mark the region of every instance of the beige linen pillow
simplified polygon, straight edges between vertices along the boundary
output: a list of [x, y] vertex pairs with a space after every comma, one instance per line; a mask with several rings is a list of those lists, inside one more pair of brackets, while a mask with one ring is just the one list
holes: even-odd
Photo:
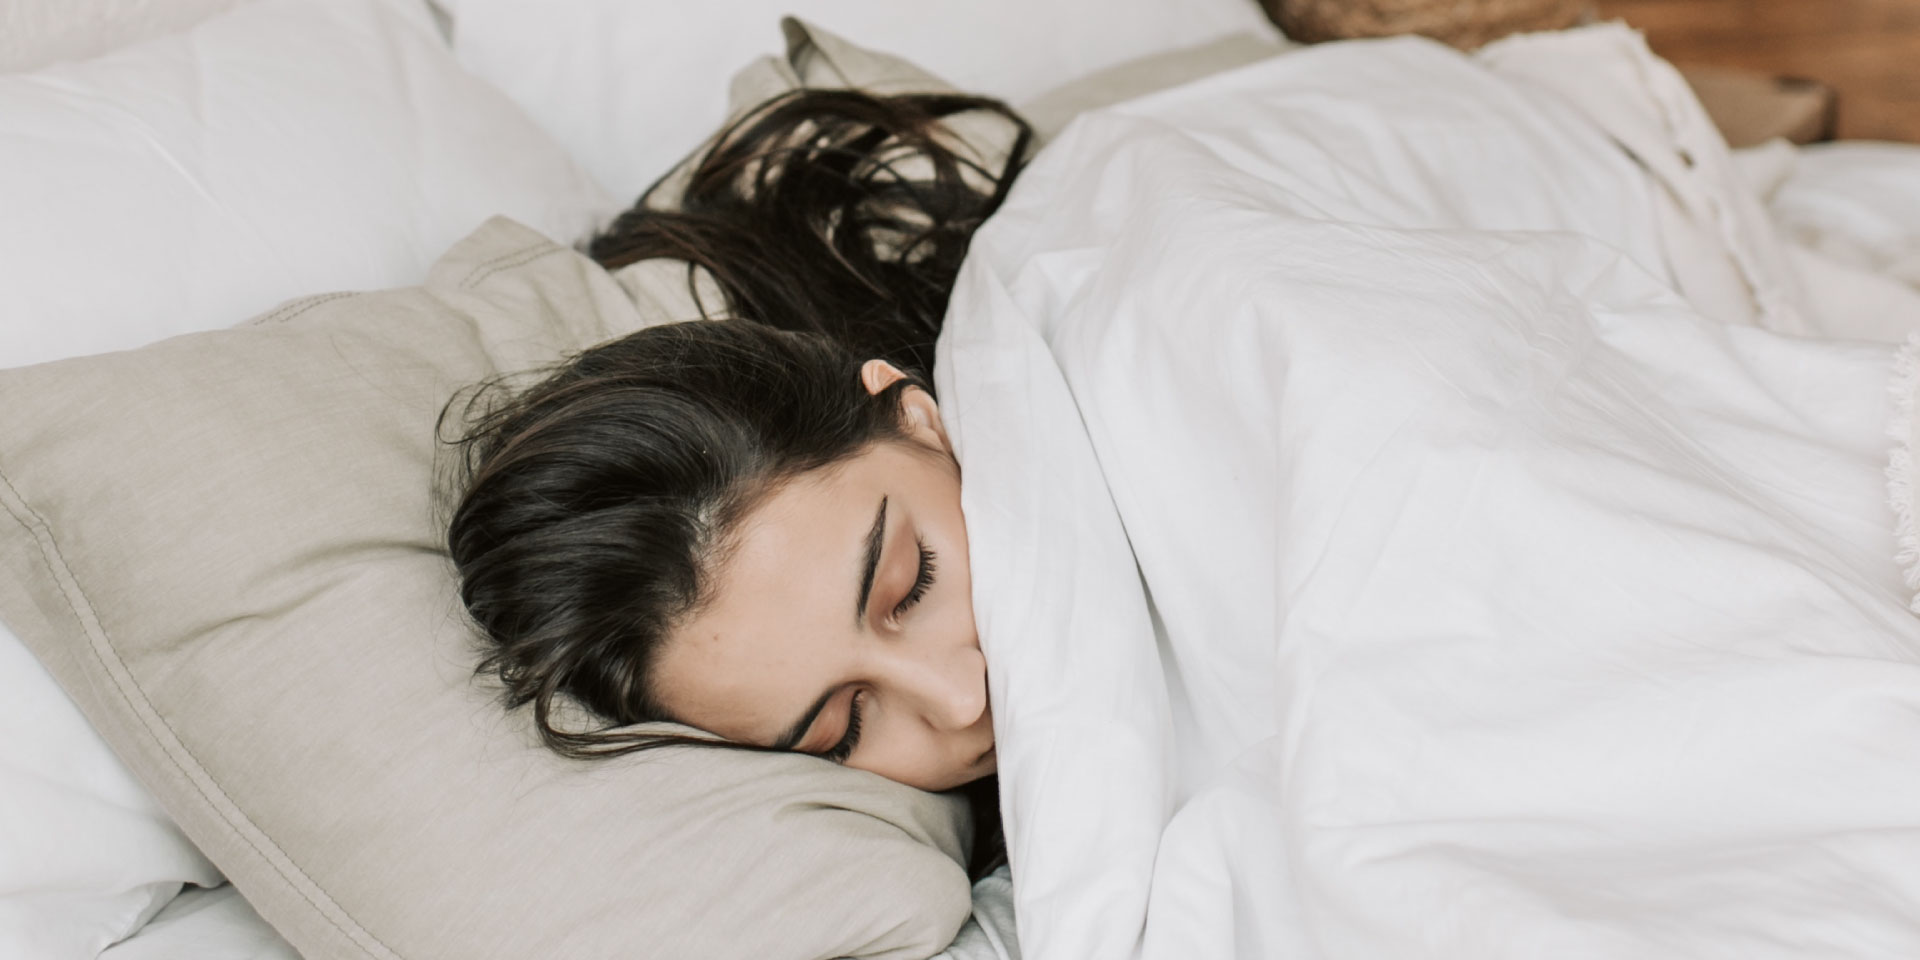
[[[784, 58], [766, 57], [746, 67], [732, 79], [729, 108], [732, 117], [767, 99], [797, 88], [857, 88], [884, 94], [913, 93], [969, 93], [903, 58], [866, 48], [807, 22], [789, 16], [780, 23], [786, 46]], [[1268, 33], [1237, 33], [1197, 45], [1170, 50], [1126, 61], [1075, 79], [1012, 107], [1034, 126], [1036, 148], [1051, 140], [1077, 115], [1245, 65], [1294, 49], [1296, 45]], [[961, 117], [955, 134], [994, 166], [1012, 146], [1014, 131], [1006, 124], [992, 118]]]
[[194, 841], [307, 959], [928, 956], [944, 947], [969, 913], [968, 881], [960, 864], [970, 833], [963, 804], [807, 757], [686, 749], [598, 763], [567, 762], [540, 749], [525, 716], [502, 713], [488, 683], [472, 679], [474, 639], [460, 612], [431, 493], [437, 415], [454, 390], [499, 371], [529, 369], [641, 325], [634, 306], [601, 268], [519, 225], [497, 218], [451, 250], [420, 289], [313, 297], [288, 304], [238, 329], [180, 337], [138, 350], [0, 372], [0, 617], [13, 626]]
[[1123, 63], [1067, 83], [1020, 105], [1016, 108], [1029, 120], [1041, 145], [1053, 140], [1077, 115], [1243, 66], [1295, 49], [1295, 45], [1265, 33], [1241, 33], [1228, 35], [1208, 43], [1177, 49]]

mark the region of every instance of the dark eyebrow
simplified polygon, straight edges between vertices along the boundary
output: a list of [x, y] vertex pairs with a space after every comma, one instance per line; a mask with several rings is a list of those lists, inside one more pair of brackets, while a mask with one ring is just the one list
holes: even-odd
[[883, 495], [873, 524], [867, 535], [863, 570], [857, 602], [855, 624], [857, 629], [865, 620], [870, 597], [883, 544], [886, 521], [887, 498]]
[[[856, 610], [856, 628], [864, 621], [883, 545], [886, 522], [887, 497], [882, 496], [873, 524], [866, 537], [862, 574]], [[813, 724], [836, 692], [838, 687], [821, 695], [797, 722], [771, 746], [777, 750], [791, 750], [804, 739]]]
[[772, 745], [773, 749], [782, 751], [791, 750], [804, 739], [814, 722], [837, 690], [829, 690], [818, 698], [796, 724], [785, 733]]

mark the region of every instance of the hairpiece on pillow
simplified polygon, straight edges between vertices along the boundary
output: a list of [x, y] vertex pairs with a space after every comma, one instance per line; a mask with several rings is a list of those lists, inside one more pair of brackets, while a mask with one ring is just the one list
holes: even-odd
[[960, 862], [970, 839], [964, 803], [807, 757], [684, 748], [596, 763], [566, 761], [539, 748], [525, 717], [501, 713], [489, 685], [472, 679], [474, 638], [460, 611], [431, 496], [438, 413], [457, 389], [500, 372], [533, 369], [641, 325], [634, 306], [601, 268], [523, 227], [497, 218], [451, 250], [421, 288], [313, 297], [287, 304], [238, 329], [178, 337], [143, 349], [0, 372], [0, 611], [194, 840], [287, 940], [311, 960], [645, 956], [752, 957], [926, 956], [943, 949], [969, 912], [968, 881]]

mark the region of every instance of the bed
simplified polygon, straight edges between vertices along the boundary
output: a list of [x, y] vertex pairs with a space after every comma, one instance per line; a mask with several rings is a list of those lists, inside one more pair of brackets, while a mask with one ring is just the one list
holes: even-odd
[[[17, 267], [0, 368], [129, 350], [160, 339], [329, 305], [323, 291], [410, 286], [487, 218], [504, 213], [525, 227], [480, 227], [515, 251], [577, 243], [707, 136], [734, 104], [827, 65], [870, 86], [929, 84], [919, 69], [1024, 108], [1049, 142], [963, 275], [938, 374], [966, 471], [970, 535], [1003, 564], [975, 585], [1001, 738], [1010, 865], [966, 883], [933, 949], [861, 933], [862, 955], [985, 958], [1538, 955], [1859, 955], [1915, 937], [1910, 821], [1912, 777], [1868, 778], [1817, 747], [1900, 744], [1919, 627], [1905, 611], [1919, 576], [1911, 501], [1914, 360], [1896, 347], [1920, 326], [1920, 148], [1868, 143], [1728, 151], [1678, 77], [1619, 26], [1515, 38], [1468, 56], [1413, 38], [1292, 47], [1251, 3], [1217, 0], [1174, 14], [1148, 3], [954, 4], [933, 18], [874, 3], [739, 4], [725, 12], [582, 2], [535, 8], [502, 0], [204, 0], [71, 4], [16, 1], [0, 9], [0, 121], [20, 145], [0, 169], [0, 252]], [[1606, 463], [1554, 460], [1582, 440], [1546, 429], [1509, 459], [1447, 459], [1460, 448], [1537, 428], [1488, 411], [1553, 408], [1555, 393], [1514, 394], [1468, 382], [1503, 363], [1608, 401], [1627, 369], [1675, 399], [1647, 421], [1717, 424], [1685, 435], [1713, 465], [1673, 489], [1734, 489], [1750, 515], [1702, 499], [1703, 543], [1765, 526], [1772, 594], [1807, 601], [1753, 613], [1788, 635], [1805, 609], [1862, 623], [1825, 652], [1860, 672], [1794, 661], [1715, 701], [1657, 702], [1636, 686], [1603, 691], [1636, 709], [1580, 716], [1502, 696], [1520, 680], [1488, 681], [1475, 716], [1421, 697], [1419, 679], [1358, 666], [1413, 630], [1381, 597], [1408, 597], [1479, 663], [1501, 656], [1476, 629], [1517, 620], [1566, 638], [1645, 628], [1650, 619], [1552, 620], [1555, 581], [1645, 586], [1749, 563], [1751, 551], [1711, 550], [1654, 521], [1683, 491], [1620, 503], [1605, 522], [1577, 509], [1607, 488], [1566, 487]], [[0, 629], [0, 715], [12, 737], [0, 753], [0, 953], [53, 959], [294, 958], [442, 955], [316, 926], [260, 877], [286, 868], [231, 859], [192, 817], [155, 799], [154, 770], [115, 758], [128, 734]], [[1344, 495], [1357, 516], [1405, 503], [1499, 528], [1499, 511], [1458, 491], [1497, 483], [1505, 499], [1571, 531], [1637, 525], [1675, 558], [1667, 568], [1535, 549], [1523, 532], [1473, 554], [1440, 530], [1342, 528], [1319, 509]], [[1211, 342], [1251, 357], [1269, 349], [1221, 292], [1246, 293], [1364, 330], [1369, 316], [1453, 305], [1394, 337], [1427, 361], [1414, 367], [1288, 319], [1251, 323], [1285, 340], [1279, 379], [1242, 369], [1224, 396], [1192, 377], [1233, 365], [1157, 328], [1155, 315], [1207, 303]], [[1799, 833], [1760, 816], [1743, 839], [1773, 856], [1689, 874], [1706, 857], [1737, 857], [1739, 836], [1702, 853], [1695, 788], [1764, 789], [1782, 769], [1878, 796]], [[1393, 833], [1394, 823], [1573, 823], [1609, 803], [1646, 812], [1632, 869], [1550, 878], [1541, 851], [1589, 864], [1620, 848], [1568, 834]], [[1792, 736], [1794, 712], [1742, 751], [1725, 730], [1775, 697], [1829, 704], [1876, 683], [1884, 696], [1832, 714], [1798, 767], [1760, 747]], [[1512, 729], [1647, 758], [1615, 795], [1573, 765], [1504, 781], [1483, 771], [1541, 748]], [[1233, 522], [1160, 504], [1229, 502], [1251, 484], [1287, 491], [1250, 529], [1342, 548], [1311, 556], [1252, 537], [1193, 539], [1186, 528]], [[685, 312], [674, 286], [649, 267], [582, 282], [646, 323]], [[1234, 422], [1240, 402], [1293, 390], [1344, 437], [1263, 420], [1208, 439], [1189, 424]], [[1230, 613], [1179, 573], [1213, 563], [1287, 585], [1282, 599]], [[1814, 931], [1790, 909], [1874, 876], [1885, 902]], [[1163, 461], [1184, 439], [1242, 450], [1227, 470], [1184, 473]], [[1732, 889], [1757, 875], [1806, 876], [1813, 860], [1850, 869], [1845, 884]], [[1657, 458], [1681, 441], [1642, 426], [1610, 448], [1617, 462]], [[1450, 411], [1442, 444], [1397, 448], [1395, 425]], [[1532, 281], [1593, 309], [1560, 313], [1507, 295]], [[1472, 338], [1491, 297], [1513, 308], [1510, 340]], [[1370, 377], [1395, 382], [1346, 420], [1325, 411]], [[1523, 582], [1538, 606], [1448, 607]], [[1272, 713], [1254, 702], [1349, 703], [1348, 713]], [[1298, 626], [1280, 673], [1263, 658], [1279, 623]], [[1530, 664], [1538, 677], [1594, 667], [1547, 651]], [[1337, 611], [1384, 611], [1346, 624], [1376, 647], [1341, 646]], [[1520, 266], [1462, 294], [1459, 275], [1511, 260]], [[1677, 725], [1721, 750], [1661, 751]], [[1702, 941], [1713, 923], [1765, 937]], [[1422, 740], [1424, 726], [1500, 733]], [[1582, 423], [1630, 420], [1597, 400]], [[1056, 645], [1023, 644], [1035, 624], [1053, 624]], [[1395, 792], [1407, 769], [1422, 770], [1417, 797]], [[1091, 651], [1118, 636], [1137, 641], [1118, 657]], [[936, 814], [888, 813], [899, 833]], [[1679, 597], [1640, 612], [1686, 617]], [[955, 844], [930, 826], [916, 850]], [[1395, 470], [1341, 472], [1374, 456]]]

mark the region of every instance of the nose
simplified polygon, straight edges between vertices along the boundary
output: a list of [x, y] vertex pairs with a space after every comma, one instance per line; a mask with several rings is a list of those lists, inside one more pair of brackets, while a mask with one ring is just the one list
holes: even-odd
[[970, 728], [982, 718], [987, 708], [986, 668], [983, 656], [976, 645], [969, 644], [943, 650], [901, 650], [893, 671], [900, 695], [919, 712], [930, 726], [943, 731], [958, 731]]

